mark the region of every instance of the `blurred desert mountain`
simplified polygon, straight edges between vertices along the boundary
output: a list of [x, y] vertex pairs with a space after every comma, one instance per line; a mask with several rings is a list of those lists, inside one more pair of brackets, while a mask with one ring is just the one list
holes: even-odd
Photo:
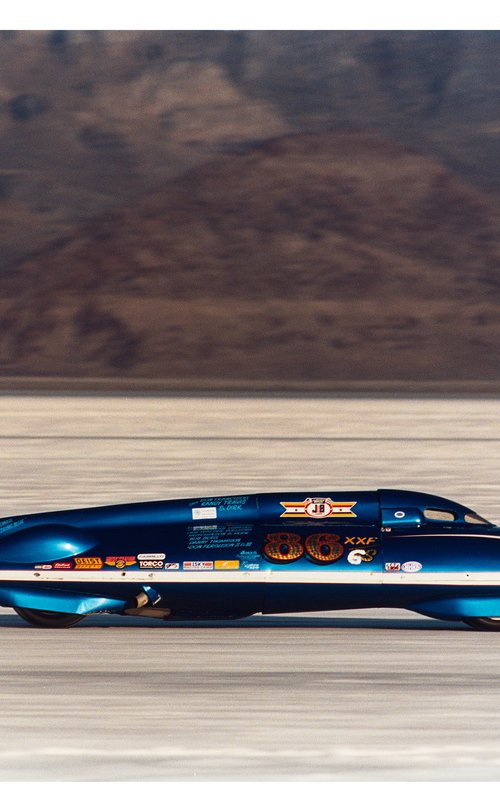
[[3, 283], [0, 361], [5, 374], [55, 374], [99, 376], [146, 376], [196, 381], [209, 378], [308, 382], [367, 379], [433, 379], [494, 378], [498, 371], [500, 280], [499, 203], [453, 175], [435, 160], [376, 136], [349, 131], [293, 135], [274, 139], [244, 153], [225, 156], [163, 184], [154, 191], [87, 223], [73, 235], [27, 257]]
[[0, 32], [0, 370], [3, 375], [145, 376], [184, 380], [324, 381], [370, 379], [498, 379], [500, 275], [499, 262], [500, 35], [495, 32], [12, 32]]
[[498, 158], [500, 147], [500, 34], [496, 32], [337, 32], [333, 31], [275, 32], [220, 32], [5, 31], [0, 37], [0, 269], [27, 251], [63, 234], [88, 217], [132, 199], [162, 181], [217, 157], [247, 148], [259, 141], [286, 134], [337, 129], [366, 129], [433, 156], [471, 182], [500, 193]]

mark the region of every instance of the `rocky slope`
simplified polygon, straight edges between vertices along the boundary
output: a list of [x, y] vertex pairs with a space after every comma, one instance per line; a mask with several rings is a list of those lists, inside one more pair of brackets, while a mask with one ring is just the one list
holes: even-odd
[[482, 192], [451, 172], [435, 159], [365, 131], [334, 131], [276, 137], [244, 152], [230, 154], [190, 169], [124, 205], [88, 221], [75, 232], [13, 265], [0, 284], [0, 362], [3, 374], [122, 375], [181, 379], [194, 386], [199, 379], [297, 381], [380, 379], [494, 379], [498, 377], [500, 278], [499, 204], [495, 196]]
[[433, 157], [474, 184], [500, 193], [500, 174], [497, 170], [500, 133], [498, 119], [499, 101], [500, 36], [498, 32], [454, 31], [271, 31], [102, 31], [4, 31], [0, 36], [0, 271], [47, 241], [67, 234], [89, 217], [136, 198], [151, 187], [224, 154], [246, 149], [254, 143], [285, 134], [352, 128], [369, 130]]

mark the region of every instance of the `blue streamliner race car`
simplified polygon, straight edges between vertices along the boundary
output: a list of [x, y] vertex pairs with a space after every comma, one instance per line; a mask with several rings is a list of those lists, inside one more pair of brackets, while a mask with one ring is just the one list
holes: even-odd
[[283, 613], [378, 607], [401, 607], [435, 618], [462, 621], [478, 629], [500, 631], [500, 529], [463, 506], [444, 498], [410, 491], [382, 489], [377, 491], [276, 493], [162, 501], [24, 515], [0, 519], [0, 605], [13, 608], [24, 619], [39, 627], [69, 627], [91, 613], [109, 613], [153, 617], [166, 620], [239, 618], [257, 613]]

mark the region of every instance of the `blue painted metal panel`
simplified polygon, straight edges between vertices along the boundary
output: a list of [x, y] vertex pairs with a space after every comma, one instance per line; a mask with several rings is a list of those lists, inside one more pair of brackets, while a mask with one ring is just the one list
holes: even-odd
[[32, 588], [24, 585], [12, 584], [0, 585], [0, 605], [7, 606], [19, 606], [25, 608], [36, 609], [47, 611], [85, 615], [90, 613], [105, 612], [118, 613], [123, 611], [126, 607], [126, 601], [103, 596], [73, 592], [68, 592], [62, 589]]

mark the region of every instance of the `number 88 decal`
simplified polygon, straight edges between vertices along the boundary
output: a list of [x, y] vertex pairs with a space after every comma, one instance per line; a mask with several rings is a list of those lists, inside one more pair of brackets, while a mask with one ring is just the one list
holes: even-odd
[[327, 533], [317, 533], [309, 535], [302, 544], [301, 535], [286, 532], [270, 533], [266, 537], [266, 543], [262, 551], [268, 558], [277, 563], [288, 563], [298, 560], [305, 553], [316, 563], [327, 564], [338, 560], [344, 554], [344, 548], [338, 535]]

